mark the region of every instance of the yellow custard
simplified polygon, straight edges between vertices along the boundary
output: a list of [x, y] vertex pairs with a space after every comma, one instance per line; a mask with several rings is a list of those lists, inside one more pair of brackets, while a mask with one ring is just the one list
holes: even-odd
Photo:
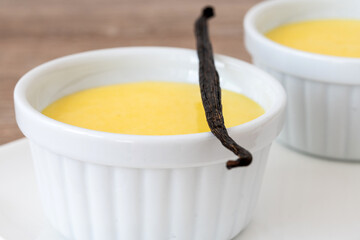
[[293, 48], [309, 52], [327, 55], [346, 57], [352, 57], [356, 58], [360, 57], [360, 20], [350, 19], [325, 19], [323, 20], [316, 20], [300, 22], [283, 25], [272, 30], [265, 34], [270, 39], [280, 44]]
[[[44, 109], [42, 113], [47, 116], [56, 120], [83, 128], [107, 132], [140, 135], [168, 135], [187, 134], [205, 132], [209, 131], [201, 100], [200, 90], [198, 85], [185, 83], [163, 82], [139, 82], [106, 86], [84, 90], [64, 97], [54, 102]], [[232, 127], [252, 120], [258, 117], [264, 113], [263, 108], [255, 102], [247, 97], [241, 94], [226, 90], [222, 90], [222, 98], [223, 110], [226, 127]]]

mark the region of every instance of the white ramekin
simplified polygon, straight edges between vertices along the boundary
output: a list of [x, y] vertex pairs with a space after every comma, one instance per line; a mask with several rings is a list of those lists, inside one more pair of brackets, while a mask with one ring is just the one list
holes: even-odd
[[262, 2], [251, 9], [246, 15], [244, 23], [246, 48], [250, 53], [255, 64], [269, 73], [279, 80], [287, 91], [288, 101], [285, 126], [280, 136], [280, 141], [289, 146], [298, 150], [315, 155], [331, 158], [349, 160], [360, 160], [360, 59], [354, 58], [336, 57], [310, 53], [297, 50], [278, 44], [266, 38], [264, 33], [280, 25], [292, 22], [312, 19], [331, 18], [360, 18], [360, 0], [294, 0], [290, 1], [284, 0]]
[[196, 83], [198, 79], [198, 62], [196, 52], [192, 50], [154, 47], [135, 47], [93, 51], [64, 57], [39, 66], [22, 77], [15, 88], [15, 106], [17, 122], [23, 133], [30, 139], [40, 192], [45, 213], [53, 227], [69, 239], [82, 240], [166, 240], [170, 239], [187, 240], [228, 240], [240, 232], [249, 221], [255, 205], [270, 146], [273, 140], [279, 133], [283, 124], [285, 101], [285, 94], [280, 84], [270, 76], [258, 69], [244, 62], [224, 56], [216, 55], [216, 65], [220, 73], [222, 86], [247, 95], [263, 106], [266, 111], [264, 115], [250, 122], [229, 129], [230, 135], [253, 153], [254, 159], [250, 167], [227, 170], [225, 166], [226, 161], [236, 157], [222, 146], [217, 139], [209, 133], [169, 136], [147, 136], [114, 134], [84, 129], [59, 122], [42, 115], [40, 111], [51, 102], [69, 93], [96, 86], [133, 81], [150, 80], [191, 82]]

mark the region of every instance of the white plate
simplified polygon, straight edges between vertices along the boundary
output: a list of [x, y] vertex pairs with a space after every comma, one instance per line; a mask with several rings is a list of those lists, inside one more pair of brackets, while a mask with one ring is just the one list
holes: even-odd
[[[252, 222], [247, 229], [235, 239], [240, 240], [323, 240], [360, 240], [360, 163], [338, 162], [319, 159], [297, 153], [275, 143], [272, 149], [256, 213]], [[0, 146], [0, 236], [7, 240], [52, 240], [62, 239], [51, 231], [43, 217], [37, 192], [29, 147], [27, 140], [23, 139]]]

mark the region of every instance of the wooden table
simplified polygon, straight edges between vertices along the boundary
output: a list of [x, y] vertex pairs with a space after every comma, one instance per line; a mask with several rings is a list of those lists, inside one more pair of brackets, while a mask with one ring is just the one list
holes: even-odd
[[[153, 0], [149, 1], [143, 0], [78, 0], [74, 1], [46, 0], [0, 0], [0, 144], [1, 144], [23, 137], [15, 122], [12, 96], [14, 87], [19, 78], [29, 70], [42, 63], [58, 57], [78, 52], [96, 49], [126, 46], [171, 46], [189, 48], [195, 48], [195, 42], [193, 32], [193, 24], [200, 11], [209, 1], [195, 1], [189, 0], [177, 1]], [[250, 61], [243, 44], [243, 32], [242, 23], [245, 12], [261, 0], [225, 0], [210, 3], [216, 8], [216, 18], [211, 20], [210, 32], [215, 52]]]

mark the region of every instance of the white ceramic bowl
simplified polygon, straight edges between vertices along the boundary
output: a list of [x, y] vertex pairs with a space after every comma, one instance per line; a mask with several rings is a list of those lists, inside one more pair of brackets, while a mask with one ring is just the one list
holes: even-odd
[[227, 170], [225, 166], [226, 161], [235, 157], [231, 152], [222, 147], [218, 140], [210, 133], [169, 136], [148, 136], [115, 134], [84, 129], [59, 122], [42, 115], [40, 111], [53, 101], [67, 94], [91, 87], [132, 81], [151, 80], [190, 82], [196, 83], [198, 79], [198, 62], [196, 52], [192, 50], [151, 47], [137, 47], [94, 51], [64, 57], [39, 66], [22, 77], [15, 89], [15, 105], [17, 122], [23, 133], [30, 139], [40, 192], [46, 216], [54, 228], [70, 239], [81, 240], [165, 240], [169, 239], [188, 240], [227, 240], [239, 233], [249, 221], [255, 206], [266, 161], [271, 144], [282, 128], [285, 102], [285, 94], [280, 84], [274, 79], [260, 70], [244, 62], [224, 56], [216, 55], [216, 64], [220, 74], [222, 86], [247, 95], [263, 106], [266, 111], [264, 115], [248, 123], [229, 129], [230, 135], [253, 153], [254, 159], [250, 167]]
[[278, 1], [266, 1], [255, 6], [247, 13], [244, 22], [246, 47], [252, 57], [254, 64], [271, 74], [281, 82], [287, 91], [288, 101], [285, 127], [280, 136], [280, 140], [291, 147], [310, 154], [331, 158], [351, 160], [360, 160], [360, 59], [354, 58], [336, 57], [310, 53], [297, 50], [278, 44], [266, 38], [263, 34], [279, 25], [303, 20], [327, 18], [360, 18], [360, 0], [295, 0], [291, 1], [280, 0]]

